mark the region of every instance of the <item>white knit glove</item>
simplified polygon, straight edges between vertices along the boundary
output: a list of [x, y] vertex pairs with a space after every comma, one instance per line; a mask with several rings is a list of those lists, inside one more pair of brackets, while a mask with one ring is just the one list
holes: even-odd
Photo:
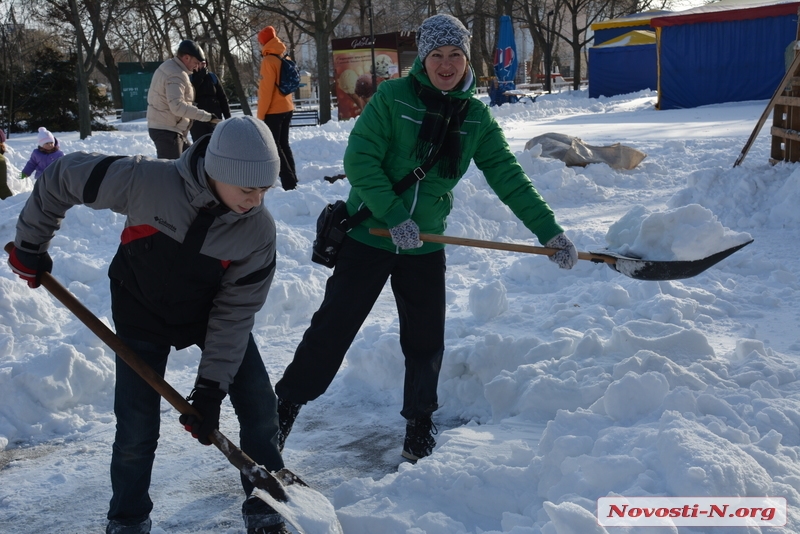
[[409, 219], [394, 227], [389, 229], [393, 243], [398, 247], [402, 249], [414, 249], [423, 246], [423, 242], [419, 238], [419, 226], [411, 219]]
[[577, 263], [578, 257], [577, 249], [568, 237], [564, 233], [560, 233], [549, 240], [544, 246], [548, 248], [560, 249], [554, 254], [548, 258], [557, 264], [561, 269], [571, 269]]

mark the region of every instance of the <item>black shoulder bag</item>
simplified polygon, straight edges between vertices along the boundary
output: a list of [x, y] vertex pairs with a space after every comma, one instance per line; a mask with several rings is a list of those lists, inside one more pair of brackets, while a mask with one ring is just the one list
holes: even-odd
[[[324, 208], [317, 221], [316, 236], [312, 246], [312, 261], [330, 268], [335, 266], [338, 255], [347, 233], [370, 216], [372, 212], [365, 206], [351, 216], [347, 214], [346, 201], [338, 200]], [[436, 147], [436, 151], [421, 165], [417, 167], [393, 186], [393, 191], [398, 195], [424, 178], [436, 162], [438, 158], [440, 144]]]

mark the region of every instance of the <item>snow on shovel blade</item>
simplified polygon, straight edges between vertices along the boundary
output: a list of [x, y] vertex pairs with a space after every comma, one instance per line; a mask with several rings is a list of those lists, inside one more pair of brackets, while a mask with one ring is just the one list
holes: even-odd
[[613, 258], [615, 262], [606, 262], [610, 268], [624, 275], [635, 279], [651, 281], [676, 280], [694, 277], [754, 241], [752, 239], [746, 242], [697, 260], [671, 261], [656, 261], [624, 256], [607, 250], [589, 253], [598, 256], [604, 256]]
[[322, 494], [311, 488], [292, 472], [287, 469], [283, 469], [274, 473], [275, 477], [283, 484], [283, 488], [288, 498], [286, 501], [275, 499], [271, 493], [256, 487], [252, 493], [275, 509], [281, 516], [297, 530], [299, 534], [344, 534], [332, 505]]

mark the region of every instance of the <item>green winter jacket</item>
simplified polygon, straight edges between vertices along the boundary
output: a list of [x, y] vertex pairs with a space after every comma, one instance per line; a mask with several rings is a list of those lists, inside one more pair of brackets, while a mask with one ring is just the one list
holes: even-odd
[[[414, 149], [426, 108], [413, 89], [410, 76], [416, 77], [422, 84], [433, 87], [418, 58], [408, 77], [383, 81], [353, 127], [344, 156], [344, 169], [352, 188], [346, 205], [351, 216], [365, 204], [374, 215], [348, 233], [353, 239], [375, 247], [402, 254], [425, 254], [443, 248], [442, 244], [426, 243], [421, 248], [402, 250], [395, 246], [390, 239], [369, 234], [369, 228], [391, 228], [411, 218], [417, 223], [422, 233], [443, 234], [446, 228], [446, 219], [452, 208], [453, 198], [452, 191], [459, 181], [441, 177], [438, 162], [424, 179], [398, 196], [391, 187], [420, 164], [414, 157]], [[459, 176], [464, 176], [472, 159], [483, 173], [490, 187], [523, 223], [544, 243], [564, 230], [556, 223], [553, 212], [536, 190], [511, 151], [499, 126], [491, 114], [488, 106], [473, 97], [476, 88], [471, 69], [463, 88], [449, 92], [455, 98], [470, 99], [469, 109], [462, 125], [462, 154]]]

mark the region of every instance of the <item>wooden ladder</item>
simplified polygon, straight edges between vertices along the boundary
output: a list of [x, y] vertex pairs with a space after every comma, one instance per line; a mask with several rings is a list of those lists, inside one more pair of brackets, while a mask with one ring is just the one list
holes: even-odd
[[795, 73], [782, 93], [775, 100], [773, 118], [773, 122], [770, 132], [772, 136], [770, 158], [770, 164], [776, 164], [780, 162], [797, 162], [800, 158], [800, 73]]
[[[770, 159], [771, 164], [782, 162], [795, 162], [800, 161], [800, 51], [795, 45], [794, 59], [762, 114], [756, 126], [734, 164], [734, 168], [742, 162], [769, 115], [773, 111], [773, 124], [770, 132], [772, 136]], [[800, 44], [800, 10], [798, 10], [798, 27], [796, 43]]]

